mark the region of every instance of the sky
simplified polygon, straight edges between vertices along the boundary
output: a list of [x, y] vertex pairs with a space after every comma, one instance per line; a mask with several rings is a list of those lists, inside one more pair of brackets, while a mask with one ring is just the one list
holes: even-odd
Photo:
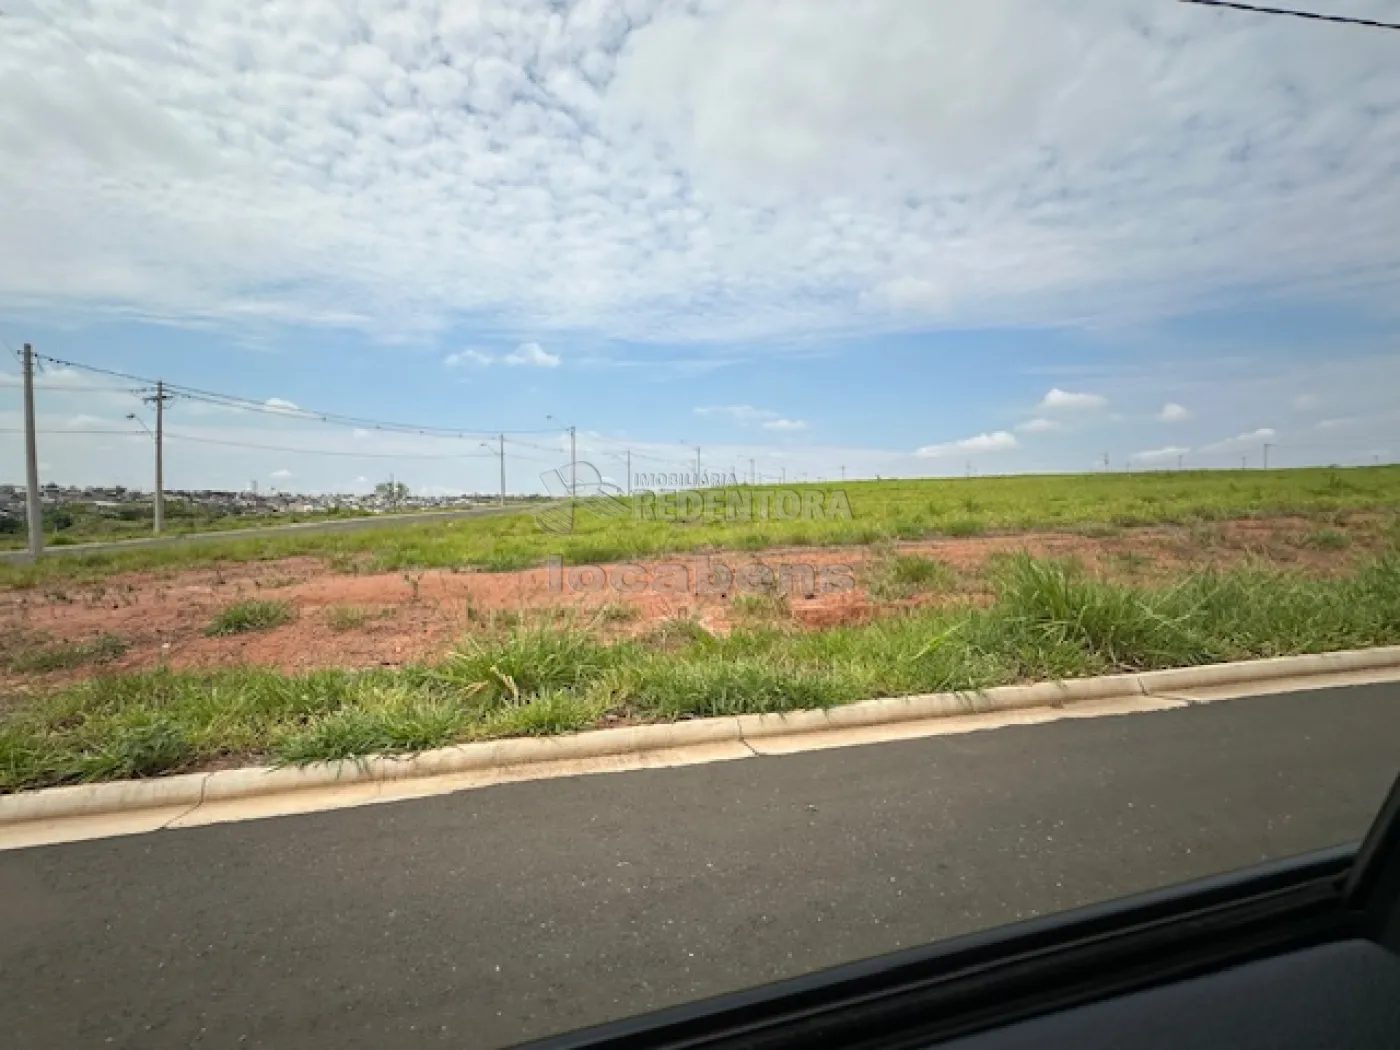
[[[772, 480], [1262, 466], [1387, 463], [1400, 452], [1400, 33], [1147, 0], [992, 0], [971, 5], [910, 0], [494, 0], [334, 2], [6, 0], [0, 26], [0, 482], [23, 482], [18, 348], [46, 355], [37, 385], [42, 477], [59, 483], [151, 486], [153, 409], [140, 399], [148, 379], [234, 396], [238, 406], [180, 397], [166, 405], [168, 487], [355, 492], [391, 477], [426, 493], [496, 490], [502, 432], [510, 491], [543, 491], [576, 429], [577, 455], [621, 486], [630, 449], [634, 474], [702, 469]], [[1396, 0], [1328, 0], [1328, 11], [1400, 21]], [[385, 432], [370, 421], [410, 424], [430, 433]]]

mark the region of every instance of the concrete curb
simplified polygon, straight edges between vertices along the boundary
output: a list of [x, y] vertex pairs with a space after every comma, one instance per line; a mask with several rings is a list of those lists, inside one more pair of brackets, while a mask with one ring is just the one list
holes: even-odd
[[193, 808], [209, 802], [287, 794], [310, 789], [436, 777], [582, 759], [642, 754], [727, 742], [745, 743], [765, 738], [1029, 708], [1054, 707], [1081, 701], [1160, 695], [1182, 690], [1393, 668], [1400, 670], [1400, 646], [1395, 646], [994, 688], [986, 690], [875, 699], [824, 710], [725, 717], [589, 732], [554, 738], [522, 738], [466, 744], [400, 758], [378, 757], [289, 768], [254, 767], [149, 779], [63, 787], [0, 796], [0, 827], [36, 821], [158, 809]]

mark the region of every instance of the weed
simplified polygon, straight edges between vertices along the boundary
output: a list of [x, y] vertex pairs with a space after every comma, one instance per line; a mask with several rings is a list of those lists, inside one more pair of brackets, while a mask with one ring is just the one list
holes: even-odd
[[1330, 528], [1312, 530], [1302, 538], [1301, 544], [1307, 547], [1320, 550], [1343, 550], [1350, 546], [1351, 538], [1344, 532]]
[[586, 633], [540, 627], [519, 629], [502, 639], [477, 640], [469, 637], [462, 648], [450, 655], [433, 674], [436, 681], [472, 704], [487, 707], [516, 702], [544, 690], [576, 687], [594, 678], [604, 670], [618, 650], [609, 649]]
[[247, 632], [272, 629], [290, 622], [294, 617], [294, 610], [286, 601], [247, 599], [230, 604], [220, 610], [205, 629], [206, 634], [212, 636], [224, 636]]
[[737, 594], [732, 600], [731, 607], [735, 615], [741, 619], [754, 620], [784, 620], [790, 618], [791, 612], [787, 595], [780, 593]]
[[345, 604], [337, 604], [326, 609], [325, 618], [327, 625], [333, 632], [344, 632], [358, 629], [383, 614], [367, 608]]
[[71, 669], [91, 663], [108, 663], [122, 656], [128, 650], [128, 643], [118, 636], [106, 634], [87, 641], [62, 643], [51, 645], [39, 643], [22, 646], [6, 646], [6, 651], [0, 652], [0, 665], [15, 673], [43, 673]]
[[920, 519], [896, 522], [894, 529], [894, 535], [899, 539], [909, 541], [916, 541], [924, 538], [929, 533], [929, 525]]
[[1133, 551], [1120, 551], [1111, 553], [1110, 559], [1118, 570], [1127, 576], [1137, 576], [1149, 569], [1155, 564], [1155, 558], [1151, 555], [1146, 553]]
[[970, 537], [980, 535], [986, 531], [986, 525], [981, 521], [974, 518], [964, 518], [950, 521], [941, 526], [941, 531], [947, 536], [957, 538]]
[[593, 615], [594, 623], [605, 625], [633, 622], [640, 617], [640, 611], [634, 604], [616, 603], [607, 603], [599, 607]]
[[870, 591], [872, 595], [883, 600], [906, 598], [917, 593], [936, 591], [942, 592], [952, 589], [956, 580], [955, 570], [946, 562], [913, 554], [897, 554], [877, 561], [871, 574]]
[[713, 636], [696, 618], [685, 616], [675, 616], [658, 623], [640, 636], [639, 642], [647, 647], [667, 651], [673, 651], [693, 646], [702, 646], [715, 641]]

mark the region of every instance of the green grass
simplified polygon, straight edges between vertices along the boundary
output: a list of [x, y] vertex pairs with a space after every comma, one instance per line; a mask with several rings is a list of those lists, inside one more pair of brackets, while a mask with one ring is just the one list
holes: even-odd
[[[45, 510], [45, 543], [62, 546], [94, 542], [108, 542], [147, 538], [153, 535], [153, 507], [151, 503], [124, 503], [115, 507], [77, 502]], [[309, 511], [219, 512], [177, 497], [166, 496], [162, 536], [177, 536], [208, 532], [273, 527], [287, 524], [345, 520], [369, 516], [365, 511], [349, 508], [331, 508]], [[26, 548], [27, 540], [23, 523], [14, 520], [12, 524], [0, 520], [0, 541], [0, 550]], [[414, 513], [413, 508], [380, 513]]]
[[360, 629], [373, 620], [381, 617], [383, 613], [363, 607], [345, 604], [337, 604], [327, 608], [324, 615], [328, 627], [333, 631], [340, 633]]
[[204, 630], [206, 634], [212, 636], [223, 636], [270, 629], [286, 624], [294, 618], [294, 609], [286, 601], [259, 599], [247, 599], [232, 603], [219, 611]]
[[90, 640], [76, 642], [50, 643], [44, 640], [16, 634], [0, 645], [0, 667], [15, 674], [29, 674], [68, 670], [87, 665], [108, 663], [122, 656], [128, 648], [128, 643], [116, 635], [104, 634]]
[[757, 621], [762, 620], [784, 620], [789, 618], [791, 614], [790, 604], [787, 595], [782, 593], [737, 594], [731, 601], [731, 608], [735, 616], [741, 620]]
[[884, 600], [904, 598], [920, 593], [933, 592], [945, 592], [952, 589], [956, 582], [956, 572], [947, 562], [917, 555], [896, 553], [888, 558], [877, 560], [872, 570], [869, 589], [873, 596]]
[[1347, 534], [1334, 528], [1321, 528], [1309, 532], [1302, 540], [1302, 545], [1321, 550], [1341, 550], [1350, 546], [1351, 540]]
[[222, 540], [184, 547], [51, 557], [32, 565], [0, 562], [0, 586], [32, 586], [57, 578], [92, 579], [116, 572], [274, 559], [298, 555], [321, 557], [335, 570], [390, 571], [449, 568], [501, 571], [537, 565], [556, 553], [570, 566], [706, 549], [758, 550], [788, 544], [813, 546], [872, 543], [923, 536], [963, 536], [1030, 529], [1064, 529], [1105, 536], [1129, 526], [1170, 523], [1189, 526], [1241, 517], [1292, 514], [1321, 516], [1354, 511], [1393, 512], [1400, 508], [1400, 465], [1369, 468], [1177, 472], [872, 481], [790, 487], [803, 491], [847, 494], [851, 515], [824, 520], [728, 519], [698, 524], [595, 516], [580, 507], [570, 536], [544, 532], [527, 513], [324, 534], [290, 534]]
[[999, 684], [1400, 643], [1400, 553], [1367, 562], [1348, 577], [1322, 580], [1256, 567], [1185, 575], [1166, 585], [1139, 587], [1105, 581], [1072, 562], [1006, 557], [991, 569], [995, 597], [991, 606], [923, 609], [869, 623], [815, 632], [758, 622], [719, 638], [692, 620], [672, 620], [637, 638], [607, 642], [584, 630], [525, 625], [498, 636], [473, 639], [443, 661], [394, 671], [329, 671], [292, 675], [257, 669], [109, 674], [19, 701], [0, 717], [0, 790], [174, 772], [229, 755], [287, 763], [413, 751], [454, 742], [581, 730], [612, 714], [636, 721], [828, 707], [877, 696], [982, 688]]

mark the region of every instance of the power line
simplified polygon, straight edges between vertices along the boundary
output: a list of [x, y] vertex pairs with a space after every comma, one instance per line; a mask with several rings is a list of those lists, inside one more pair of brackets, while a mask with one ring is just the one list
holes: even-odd
[[[502, 432], [499, 428], [479, 431], [387, 421], [289, 406], [270, 405], [263, 401], [166, 382], [165, 391], [183, 398], [257, 413], [324, 422], [329, 424], [433, 436], [479, 437], [496, 435]], [[36, 358], [58, 366], [77, 369], [154, 387], [157, 381], [123, 372], [49, 356], [36, 354]], [[517, 433], [532, 434], [555, 433], [551, 428], [525, 430], [505, 430], [506, 434]]]
[[[39, 430], [40, 434], [56, 436], [77, 435], [104, 435], [147, 436], [140, 430], [88, 429], [66, 429], [64, 430]], [[0, 433], [23, 433], [23, 428], [0, 428]]]
[[1209, 7], [1227, 8], [1242, 11], [1299, 18], [1309, 20], [1396, 30], [1400, 30], [1400, 23], [1391, 23], [1353, 17], [1292, 9], [1279, 8], [1242, 3], [1231, 0], [1180, 0], [1180, 2]]
[[165, 438], [207, 444], [296, 454], [333, 456], [353, 458], [411, 459], [418, 460], [452, 460], [476, 458], [495, 458], [495, 454], [467, 453], [442, 455], [406, 453], [383, 453], [299, 448], [208, 438], [173, 432], [166, 430]]

